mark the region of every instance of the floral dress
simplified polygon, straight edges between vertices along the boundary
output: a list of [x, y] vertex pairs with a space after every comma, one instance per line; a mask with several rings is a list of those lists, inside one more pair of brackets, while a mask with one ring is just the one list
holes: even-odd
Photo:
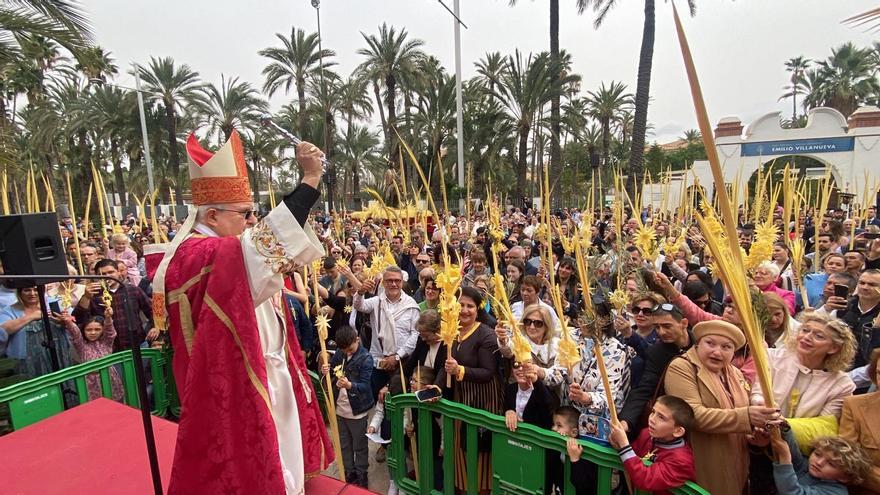
[[[113, 353], [113, 343], [116, 337], [116, 332], [112, 322], [112, 318], [106, 318], [103, 323], [104, 329], [99, 339], [95, 341], [87, 341], [80, 329], [72, 319], [67, 324], [65, 329], [72, 345], [79, 354], [82, 362], [91, 361]], [[89, 400], [103, 397], [101, 385], [100, 374], [96, 372], [86, 376]], [[111, 386], [111, 395], [114, 400], [121, 401], [123, 397], [123, 387], [115, 366], [110, 366], [109, 371]]]
[[[603, 382], [593, 350], [595, 342], [592, 338], [584, 336], [579, 330], [573, 330], [572, 336], [579, 348], [581, 359], [572, 369], [570, 375], [567, 368], [560, 366], [554, 366], [552, 376], [548, 375], [547, 384], [559, 383], [563, 390], [562, 397], [564, 405], [571, 405], [580, 411], [579, 428], [579, 436], [606, 442], [610, 430], [610, 415]], [[615, 408], [619, 410], [623, 407], [624, 401], [630, 390], [630, 362], [636, 353], [630, 347], [613, 337], [602, 336], [601, 347]], [[573, 383], [577, 383], [590, 397], [591, 403], [587, 406], [569, 400], [568, 387]]]

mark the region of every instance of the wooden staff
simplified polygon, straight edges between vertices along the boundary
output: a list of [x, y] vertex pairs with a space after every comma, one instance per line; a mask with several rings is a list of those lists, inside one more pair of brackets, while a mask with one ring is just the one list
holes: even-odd
[[85, 274], [80, 252], [80, 247], [76, 215], [74, 205], [69, 172], [65, 172], [68, 197], [68, 206], [70, 215], [72, 222], [74, 240], [76, 249], [77, 265], [80, 274]]
[[[339, 433], [339, 428], [336, 415], [335, 402], [333, 391], [331, 375], [332, 370], [329, 370], [324, 376], [326, 387], [325, 399], [331, 430], [331, 438], [336, 458], [339, 473], [342, 481], [346, 481], [345, 469], [343, 461]], [[318, 331], [321, 356], [323, 363], [329, 365], [329, 358], [326, 347], [326, 340], [328, 336], [328, 332], [329, 322], [326, 316], [320, 312], [320, 297], [317, 290], [318, 285], [317, 272], [312, 269], [312, 274], [316, 311], [316, 324]]]

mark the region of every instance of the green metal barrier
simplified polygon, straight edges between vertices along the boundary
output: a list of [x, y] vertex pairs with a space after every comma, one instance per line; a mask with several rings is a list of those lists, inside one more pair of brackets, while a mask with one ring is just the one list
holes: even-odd
[[[120, 378], [124, 389], [124, 403], [133, 407], [139, 407], [139, 403], [132, 351], [121, 351], [95, 360], [66, 368], [62, 370], [0, 389], [0, 405], [8, 405], [9, 414], [12, 428], [19, 429], [64, 411], [64, 400], [62, 392], [62, 384], [73, 382], [79, 403], [83, 403], [89, 401], [86, 376], [92, 373], [98, 373], [103, 396], [108, 398], [112, 397], [110, 369], [115, 366], [121, 366]], [[164, 351], [156, 349], [141, 349], [143, 360], [148, 360], [152, 377], [152, 391], [154, 407], [152, 414], [163, 417], [169, 412], [171, 397], [176, 395], [168, 364], [168, 357]]]
[[[522, 423], [518, 427], [516, 432], [509, 432], [502, 417], [446, 400], [433, 403], [419, 403], [413, 394], [402, 394], [386, 400], [386, 414], [390, 417], [392, 438], [387, 459], [392, 478], [400, 489], [409, 494], [430, 495], [451, 495], [455, 493], [454, 440], [455, 421], [465, 422], [465, 437], [461, 441], [466, 447], [467, 493], [477, 493], [477, 430], [481, 428], [492, 432], [492, 458], [493, 494], [544, 495], [545, 465], [545, 451], [566, 452], [566, 439], [553, 432]], [[582, 458], [599, 466], [597, 494], [611, 494], [612, 469], [623, 470], [616, 450], [585, 441], [579, 441], [584, 448]], [[404, 409], [410, 409], [417, 418], [418, 481], [407, 476], [405, 447]], [[441, 417], [443, 432], [443, 491], [433, 489], [434, 469], [432, 426], [432, 412]], [[709, 495], [706, 491], [691, 482], [672, 491], [680, 495]], [[574, 487], [569, 483], [571, 463], [566, 459], [564, 466], [565, 495], [574, 495]]]

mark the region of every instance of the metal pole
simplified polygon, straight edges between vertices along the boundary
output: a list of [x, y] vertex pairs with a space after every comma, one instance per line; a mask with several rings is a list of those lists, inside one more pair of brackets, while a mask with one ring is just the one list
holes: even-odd
[[[320, 0], [311, 0], [311, 4], [316, 11], [317, 28], [319, 55], [319, 66], [321, 81], [321, 89], [323, 93], [322, 109], [325, 113], [322, 115], [323, 129], [324, 149], [325, 153], [329, 153], [328, 145], [329, 139], [329, 131], [326, 118], [328, 99], [325, 83], [323, 59], [322, 38], [320, 16]], [[324, 178], [326, 193], [328, 200], [324, 202], [324, 207], [325, 213], [328, 213], [333, 206], [333, 197], [332, 190], [334, 186], [335, 172], [335, 168], [331, 167], [327, 172], [329, 172]]]
[[134, 71], [135, 77], [137, 98], [139, 110], [139, 115], [141, 127], [144, 153], [144, 158], [146, 163], [148, 182], [149, 194], [152, 194], [155, 189], [154, 186], [153, 171], [148, 136], [145, 114], [142, 90], [137, 66], [135, 64]]
[[[457, 131], [457, 174], [459, 191], [463, 191], [465, 187], [464, 158], [463, 108], [462, 95], [461, 47], [460, 32], [460, 0], [454, 0], [454, 18], [455, 53], [456, 87]], [[464, 204], [469, 198], [459, 199], [459, 215], [467, 210]]]

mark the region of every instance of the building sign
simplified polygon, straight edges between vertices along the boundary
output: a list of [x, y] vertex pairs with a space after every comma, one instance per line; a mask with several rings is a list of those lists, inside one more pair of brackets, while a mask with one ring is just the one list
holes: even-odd
[[761, 156], [822, 153], [839, 152], [846, 152], [853, 151], [854, 147], [854, 137], [841, 137], [837, 138], [820, 138], [765, 142], [749, 143], [743, 143], [741, 146], [741, 156]]

